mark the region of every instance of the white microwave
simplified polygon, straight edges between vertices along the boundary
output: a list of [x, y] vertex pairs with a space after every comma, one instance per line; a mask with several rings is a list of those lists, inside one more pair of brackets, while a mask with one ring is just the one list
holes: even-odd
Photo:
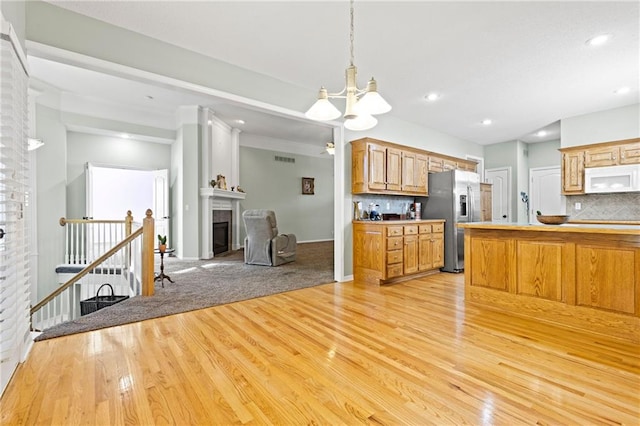
[[590, 168], [585, 168], [585, 193], [600, 193], [629, 192], [640, 191], [640, 164], [636, 165], [626, 165], [602, 167]]

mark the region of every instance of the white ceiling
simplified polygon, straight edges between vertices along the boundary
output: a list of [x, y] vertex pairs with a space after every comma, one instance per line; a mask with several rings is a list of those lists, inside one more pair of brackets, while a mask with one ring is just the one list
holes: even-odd
[[[639, 33], [640, 2], [615, 2], [608, 1], [528, 2], [362, 1], [355, 3], [355, 63], [359, 71], [361, 87], [372, 74], [378, 82], [378, 90], [394, 108], [389, 114], [472, 142], [490, 144], [518, 139], [530, 142], [559, 138], [559, 119], [639, 103], [640, 50]], [[299, 86], [316, 90], [322, 85], [335, 92], [344, 87], [344, 71], [349, 61], [349, 4], [345, 1], [248, 2], [244, 1], [54, 1], [50, 3]], [[328, 128], [282, 118], [260, 129], [257, 123], [266, 123], [262, 114], [206, 96], [156, 88], [152, 109], [169, 114], [176, 105], [199, 103], [212, 106], [224, 120], [242, 119], [255, 128], [243, 131], [284, 139], [324, 143], [331, 134]], [[123, 83], [118, 79], [83, 70], [70, 71], [43, 59], [32, 62], [32, 76], [78, 95], [136, 104], [132, 98], [152, 89], [138, 83]], [[598, 47], [587, 46], [586, 40], [604, 32], [613, 35], [609, 43]], [[428, 102], [423, 98], [432, 91], [442, 94], [437, 102]], [[547, 126], [550, 131], [544, 139], [532, 135]], [[622, 86], [632, 89], [625, 96], [613, 93]], [[494, 123], [488, 127], [479, 123], [488, 117]], [[291, 127], [292, 134], [275, 132]]]

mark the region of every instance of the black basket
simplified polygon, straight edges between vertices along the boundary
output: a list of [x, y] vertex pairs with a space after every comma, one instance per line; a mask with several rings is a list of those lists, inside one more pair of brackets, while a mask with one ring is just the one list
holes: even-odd
[[[120, 296], [114, 295], [113, 287], [110, 284], [106, 283], [101, 285], [96, 293], [96, 297], [81, 301], [80, 300], [81, 316], [83, 316], [101, 309], [115, 304], [120, 302], [129, 298], [129, 296]], [[107, 285], [111, 290], [111, 295], [105, 296], [99, 296], [100, 290]]]

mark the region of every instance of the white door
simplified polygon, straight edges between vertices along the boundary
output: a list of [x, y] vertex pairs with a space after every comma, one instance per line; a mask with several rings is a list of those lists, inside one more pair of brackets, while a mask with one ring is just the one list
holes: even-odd
[[529, 221], [532, 223], [537, 223], [535, 219], [536, 212], [539, 211], [546, 215], [554, 215], [565, 214], [566, 210], [565, 197], [561, 195], [561, 171], [560, 167], [549, 167], [545, 168], [538, 168], [530, 169], [530, 199]]
[[493, 184], [492, 189], [492, 222], [512, 222], [511, 213], [511, 198], [510, 183], [511, 167], [503, 167], [505, 168], [485, 169], [485, 177], [487, 182]]

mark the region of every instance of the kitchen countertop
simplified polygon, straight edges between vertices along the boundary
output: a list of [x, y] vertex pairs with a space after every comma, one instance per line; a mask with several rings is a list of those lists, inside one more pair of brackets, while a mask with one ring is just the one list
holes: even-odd
[[440, 223], [446, 221], [443, 219], [408, 219], [402, 220], [391, 219], [387, 220], [354, 220], [351, 222], [356, 223], [379, 224], [383, 225], [398, 224], [409, 224], [432, 223]]
[[530, 224], [528, 223], [509, 223], [487, 222], [476, 222], [472, 223], [459, 223], [457, 227], [465, 229], [507, 230], [520, 231], [560, 232], [579, 233], [587, 233], [640, 235], [640, 226], [636, 225], [618, 224], [573, 223], [567, 223], [560, 225]]

